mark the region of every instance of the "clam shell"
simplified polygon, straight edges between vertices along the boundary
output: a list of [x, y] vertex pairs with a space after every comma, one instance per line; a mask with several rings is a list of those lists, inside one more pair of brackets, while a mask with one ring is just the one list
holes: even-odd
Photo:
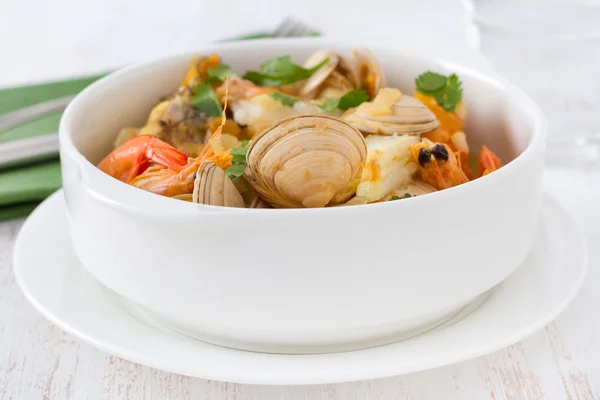
[[325, 207], [341, 191], [345, 189], [360, 173], [366, 158], [366, 144], [361, 132], [339, 119], [330, 116], [318, 115], [303, 115], [285, 118], [256, 136], [248, 148], [245, 178], [262, 198], [274, 207], [282, 208], [311, 207]]
[[206, 160], [199, 165], [194, 183], [194, 189], [192, 197], [193, 202], [202, 204], [220, 206], [243, 208], [245, 207], [244, 201], [241, 195], [225, 172], [210, 160]]
[[335, 53], [323, 50], [319, 50], [312, 55], [303, 65], [304, 68], [311, 68], [317, 65], [324, 60], [328, 58], [330, 60], [322, 66], [307, 79], [301, 87], [299, 92], [301, 96], [305, 97], [314, 98], [317, 93], [319, 88], [336, 68], [339, 62], [339, 57]]
[[325, 99], [333, 97], [339, 97], [347, 92], [356, 88], [359, 86], [359, 78], [355, 63], [350, 63], [343, 57], [335, 52], [320, 50], [312, 55], [303, 65], [306, 69], [313, 67], [325, 59], [329, 58], [328, 62], [320, 68], [310, 77], [303, 83], [298, 92], [300, 96], [307, 97], [311, 99]]
[[249, 206], [249, 208], [272, 208], [271, 205], [257, 195], [252, 201]]
[[368, 204], [368, 200], [366, 198], [359, 196], [355, 196], [342, 204], [337, 205], [340, 206], [344, 206], [363, 205]]
[[[367, 91], [371, 99], [378, 93], [380, 88], [387, 86], [387, 80], [379, 62], [371, 52], [365, 48], [362, 48], [354, 50], [354, 58], [355, 66], [358, 76], [358, 87]], [[373, 78], [373, 82], [368, 82], [367, 78], [370, 74]]]
[[383, 202], [388, 201], [394, 196], [402, 197], [407, 193], [412, 196], [418, 196], [430, 193], [437, 191], [435, 188], [425, 183], [418, 181], [414, 181], [409, 184], [393, 191], [385, 195], [381, 200]]
[[438, 127], [439, 123], [434, 114], [424, 105], [416, 99], [410, 96], [402, 94], [397, 102], [389, 106], [389, 112], [383, 113], [376, 113], [370, 112], [369, 105], [374, 103], [364, 103], [360, 106], [345, 113], [342, 119], [358, 129], [364, 133], [370, 134], [389, 135], [397, 134], [420, 135], [432, 131]]

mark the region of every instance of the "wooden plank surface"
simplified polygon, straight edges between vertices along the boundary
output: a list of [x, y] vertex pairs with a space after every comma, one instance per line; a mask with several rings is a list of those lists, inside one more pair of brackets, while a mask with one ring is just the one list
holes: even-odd
[[[520, 343], [482, 358], [434, 370], [384, 379], [332, 385], [276, 387], [231, 384], [179, 376], [132, 363], [103, 353], [86, 344], [81, 344], [52, 325], [37, 313], [26, 301], [16, 285], [12, 271], [12, 251], [14, 240], [22, 220], [0, 223], [0, 399], [49, 399], [94, 399], [128, 400], [151, 399], [274, 400], [303, 399], [479, 399], [509, 400], [516, 399], [562, 399], [585, 400], [597, 399], [600, 391], [600, 265], [597, 251], [591, 248], [591, 268], [581, 292], [570, 306], [554, 323]], [[547, 189], [559, 197], [585, 229], [589, 238], [600, 238], [600, 210], [591, 216], [589, 211], [594, 198], [586, 188], [597, 184], [600, 174], [574, 176], [560, 173], [554, 175]], [[586, 196], [576, 195], [575, 186], [586, 191]]]

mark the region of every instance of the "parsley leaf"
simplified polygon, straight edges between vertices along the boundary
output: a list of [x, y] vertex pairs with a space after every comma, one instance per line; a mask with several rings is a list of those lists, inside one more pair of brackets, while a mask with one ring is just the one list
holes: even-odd
[[243, 175], [246, 165], [246, 157], [249, 141], [244, 139], [240, 147], [230, 149], [229, 153], [233, 156], [232, 164], [226, 171], [227, 176], [231, 179], [237, 178]]
[[293, 107], [293, 106], [299, 99], [285, 95], [285, 94], [278, 92], [272, 92], [268, 95], [276, 100], [281, 102], [284, 105], [289, 107]]
[[258, 85], [265, 86], [280, 86], [292, 83], [306, 79], [330, 60], [327, 58], [315, 66], [307, 69], [299, 65], [293, 64], [290, 56], [281, 56], [267, 61], [261, 65], [260, 72], [254, 71], [248, 71], [242, 78], [249, 80]]
[[191, 104], [195, 107], [201, 112], [213, 117], [217, 117], [222, 114], [222, 110], [221, 106], [211, 85], [203, 82], [199, 84], [195, 87], [193, 91], [194, 95], [190, 100]]
[[453, 112], [462, 99], [462, 84], [456, 74], [453, 74], [448, 77], [440, 74], [428, 71], [416, 77], [415, 82], [418, 91], [426, 95], [434, 98], [439, 105], [448, 111]]
[[215, 83], [219, 83], [225, 81], [227, 76], [234, 75], [231, 69], [228, 65], [222, 64], [215, 67], [208, 68], [207, 73], [207, 82], [212, 84]]
[[395, 195], [390, 198], [389, 201], [393, 201], [408, 198], [413, 197], [415, 196], [411, 196], [409, 193], [405, 193], [404, 195], [400, 197]]
[[416, 78], [415, 82], [419, 91], [430, 92], [434, 92], [444, 88], [447, 83], [447, 77], [443, 75], [429, 71], [427, 71]]
[[325, 103], [319, 106], [322, 109], [328, 112], [332, 112], [338, 106], [340, 98], [330, 98], [325, 101]]
[[333, 98], [327, 99], [325, 103], [319, 106], [324, 110], [328, 112], [332, 112], [336, 107], [344, 111], [350, 108], [356, 107], [366, 101], [368, 101], [369, 97], [366, 91], [361, 89], [357, 89], [349, 91], [340, 98]]
[[364, 102], [368, 101], [369, 97], [366, 91], [362, 89], [358, 89], [356, 90], [352, 90], [343, 95], [339, 100], [337, 107], [344, 111], [350, 108], [356, 107]]
[[244, 164], [232, 164], [226, 171], [226, 175], [231, 179], [237, 178], [243, 175], [246, 165]]

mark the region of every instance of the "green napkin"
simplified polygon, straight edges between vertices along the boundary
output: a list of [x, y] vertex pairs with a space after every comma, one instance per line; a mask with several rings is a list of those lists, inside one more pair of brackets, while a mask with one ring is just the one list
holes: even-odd
[[[46, 197], [61, 187], [60, 163], [57, 158], [39, 163], [0, 170], [0, 221], [27, 215]], [[41, 102], [78, 93], [90, 84], [105, 74], [94, 76], [58, 82], [40, 84], [0, 90], [0, 115]], [[60, 119], [62, 113], [55, 113], [27, 123], [0, 133], [0, 142], [8, 141], [57, 132]]]
[[[22, 166], [10, 169], [0, 170], [0, 221], [27, 215], [46, 197], [61, 187], [60, 166], [58, 158], [33, 165]], [[47, 100], [75, 94], [106, 74], [97, 75], [57, 82], [12, 88], [0, 90], [0, 115]], [[57, 132], [62, 113], [56, 113], [25, 124], [4, 132], [0, 132], [0, 142], [24, 138]], [[224, 41], [255, 39], [271, 37], [270, 33], [256, 33]], [[313, 32], [312, 36], [318, 36], [318, 32]]]

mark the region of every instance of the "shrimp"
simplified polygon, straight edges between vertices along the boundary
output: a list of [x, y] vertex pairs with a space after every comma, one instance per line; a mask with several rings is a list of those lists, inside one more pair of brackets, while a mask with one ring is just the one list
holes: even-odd
[[482, 148], [479, 159], [479, 167], [482, 177], [500, 168], [501, 166], [501, 162], [499, 158], [490, 150], [486, 146], [482, 146]]
[[248, 99], [260, 95], [278, 91], [278, 89], [273, 87], [266, 87], [258, 86], [251, 82], [237, 77], [233, 77], [228, 85], [224, 83], [215, 89], [217, 97], [224, 103], [226, 99], [231, 102]]
[[470, 180], [462, 168], [460, 152], [454, 153], [447, 144], [435, 143], [425, 139], [420, 143], [411, 145], [410, 149], [412, 158], [418, 166], [420, 175], [422, 181], [440, 190], [466, 183]]
[[188, 164], [178, 170], [157, 166], [149, 168], [143, 173], [134, 178], [130, 183], [132, 186], [154, 193], [169, 197], [179, 196], [189, 194], [193, 192], [196, 173], [201, 163], [207, 159], [213, 161], [216, 165], [225, 170], [231, 165], [232, 156], [228, 153], [219, 153], [209, 157], [201, 156], [190, 160]]
[[126, 141], [110, 153], [98, 164], [98, 168], [109, 175], [124, 182], [128, 183], [138, 175], [146, 171], [152, 162], [156, 163], [162, 166], [177, 169], [186, 165], [188, 161], [188, 157], [174, 147], [150, 135], [140, 135]]
[[190, 158], [185, 166], [178, 168], [153, 167], [133, 179], [130, 184], [135, 187], [158, 194], [169, 197], [179, 196], [192, 193], [194, 188], [194, 182], [198, 168], [206, 160], [211, 160], [224, 171], [230, 166], [233, 156], [226, 152], [215, 153], [214, 147], [223, 147], [220, 142], [223, 128], [226, 121], [227, 98], [228, 92], [226, 79], [225, 102], [221, 119], [221, 124], [214, 132], [209, 141], [215, 145], [210, 144], [205, 146], [196, 158]]

